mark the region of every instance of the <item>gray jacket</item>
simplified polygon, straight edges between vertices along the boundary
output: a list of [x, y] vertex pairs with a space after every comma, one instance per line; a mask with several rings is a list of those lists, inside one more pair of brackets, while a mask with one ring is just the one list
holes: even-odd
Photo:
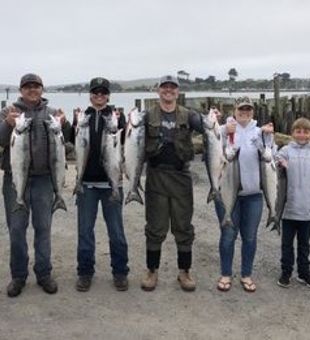
[[[26, 117], [32, 117], [32, 121], [30, 137], [31, 153], [30, 175], [41, 175], [49, 173], [48, 158], [48, 143], [47, 132], [43, 121], [50, 119], [49, 114], [55, 115], [56, 110], [47, 106], [49, 100], [42, 98], [37, 106], [33, 108], [28, 107], [21, 97], [13, 104], [19, 112], [24, 112]], [[8, 112], [8, 108], [4, 108], [0, 113], [0, 146], [4, 148], [1, 163], [1, 169], [7, 172], [11, 171], [10, 162], [10, 140], [13, 129], [5, 120]]]
[[[263, 143], [261, 142], [262, 136], [261, 129], [257, 125], [257, 121], [252, 119], [245, 128], [238, 123], [236, 127], [235, 142], [235, 147], [240, 148], [239, 159], [240, 171], [241, 189], [238, 195], [245, 196], [253, 194], [261, 193], [260, 178], [260, 166], [259, 162], [258, 149], [257, 145]], [[227, 136], [226, 133], [226, 125], [221, 125], [221, 133], [222, 131], [224, 146], [226, 143]]]
[[287, 200], [283, 216], [284, 219], [308, 221], [310, 220], [310, 143], [303, 145], [301, 145], [295, 142], [290, 142], [288, 145], [279, 150], [276, 156], [277, 160], [282, 159], [286, 160], [288, 164], [287, 171], [288, 186], [287, 187]]

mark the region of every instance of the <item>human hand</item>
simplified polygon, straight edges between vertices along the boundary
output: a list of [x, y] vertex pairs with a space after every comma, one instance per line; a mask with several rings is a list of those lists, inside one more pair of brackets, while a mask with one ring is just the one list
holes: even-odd
[[211, 108], [214, 113], [216, 117], [218, 122], [221, 120], [222, 114], [216, 107], [213, 107]]
[[119, 110], [115, 109], [113, 112], [113, 113], [118, 120], [120, 119], [121, 114]]
[[280, 159], [277, 161], [277, 165], [282, 168], [286, 168], [287, 170], [288, 166], [288, 161], [284, 159]]
[[16, 123], [15, 119], [20, 116], [20, 114], [17, 110], [15, 106], [11, 106], [8, 108], [8, 112], [6, 117], [5, 120], [10, 126], [15, 127]]
[[261, 127], [262, 132], [265, 133], [274, 133], [274, 126], [272, 122], [271, 122], [267, 124], [266, 124]]
[[233, 117], [228, 117], [226, 123], [226, 134], [234, 134], [236, 131], [237, 122], [236, 121]]
[[64, 111], [62, 109], [58, 109], [56, 112], [55, 116], [58, 117], [59, 120], [62, 126], [66, 121], [66, 117]]

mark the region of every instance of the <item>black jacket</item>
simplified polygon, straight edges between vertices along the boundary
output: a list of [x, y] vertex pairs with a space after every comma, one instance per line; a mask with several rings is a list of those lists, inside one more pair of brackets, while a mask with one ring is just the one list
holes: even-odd
[[[106, 182], [109, 180], [105, 170], [102, 165], [101, 146], [102, 135], [103, 131], [106, 126], [106, 120], [112, 116], [112, 110], [110, 106], [108, 106], [103, 109], [98, 111], [92, 107], [88, 107], [85, 112], [85, 114], [91, 115], [89, 122], [90, 134], [90, 149], [88, 161], [86, 167], [83, 178], [83, 181], [88, 182]], [[122, 114], [119, 120], [118, 127], [120, 129], [124, 128], [126, 124], [126, 120], [124, 114]], [[74, 144], [74, 134], [72, 134], [71, 140]], [[73, 130], [76, 126], [75, 120], [73, 123]]]

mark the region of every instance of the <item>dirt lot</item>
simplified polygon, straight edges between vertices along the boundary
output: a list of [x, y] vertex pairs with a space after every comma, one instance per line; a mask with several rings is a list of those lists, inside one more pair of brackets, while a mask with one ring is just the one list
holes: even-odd
[[[100, 213], [97, 223], [97, 271], [92, 289], [86, 293], [78, 293], [74, 287], [76, 276], [76, 213], [72, 192], [74, 181], [74, 165], [69, 166], [65, 196], [69, 213], [59, 212], [55, 214], [52, 231], [54, 275], [60, 285], [58, 294], [51, 296], [47, 295], [36, 285], [34, 275], [31, 269], [26, 288], [18, 298], [11, 299], [6, 296], [6, 286], [10, 279], [9, 270], [9, 241], [5, 221], [2, 197], [0, 204], [0, 340], [9, 339], [66, 339], [115, 339], [119, 340], [182, 339], [187, 340], [210, 339], [309, 339], [310, 329], [309, 316], [310, 306], [309, 302], [310, 290], [294, 281], [292, 287], [285, 289], [280, 288], [275, 284], [279, 274], [280, 237], [276, 234], [265, 229], [266, 212], [263, 218], [259, 232], [258, 248], [254, 275], [258, 288], [256, 294], [250, 294], [243, 291], [239, 283], [240, 255], [240, 242], [237, 243], [234, 266], [235, 277], [231, 291], [226, 294], [216, 291], [216, 282], [219, 276], [219, 259], [218, 248], [219, 230], [212, 203], [206, 206], [206, 197], [208, 189], [204, 164], [197, 159], [192, 165], [195, 195], [195, 210], [193, 222], [196, 228], [196, 239], [194, 245], [193, 274], [197, 281], [197, 290], [193, 293], [185, 293], [180, 289], [176, 280], [176, 248], [171, 234], [164, 244], [159, 285], [154, 292], [148, 293], [141, 290], [139, 285], [145, 262], [144, 230], [144, 208], [134, 202], [124, 208], [124, 219], [129, 247], [130, 269], [130, 289], [126, 292], [116, 292], [112, 285], [109, 262], [109, 252], [105, 226]], [[32, 245], [33, 233], [31, 226], [28, 233], [30, 258], [30, 266], [34, 265]]]

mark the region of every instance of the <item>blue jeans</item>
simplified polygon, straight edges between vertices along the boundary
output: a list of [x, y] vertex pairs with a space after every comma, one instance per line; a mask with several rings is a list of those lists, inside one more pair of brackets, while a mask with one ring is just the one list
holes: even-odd
[[34, 271], [38, 279], [45, 276], [49, 275], [52, 269], [51, 260], [51, 234], [52, 212], [52, 207], [54, 196], [54, 191], [50, 175], [34, 176], [29, 177], [25, 192], [25, 202], [29, 210], [21, 209], [15, 211], [11, 211], [16, 201], [16, 192], [13, 188], [12, 183], [12, 177], [9, 173], [5, 173], [3, 180], [3, 191], [6, 217], [10, 238], [10, 263], [11, 275], [13, 279], [18, 278], [26, 280], [28, 273], [28, 264], [29, 260], [26, 233], [29, 223], [30, 209], [32, 214], [32, 223], [34, 230], [34, 242], [35, 258]]
[[284, 275], [291, 276], [295, 260], [294, 253], [294, 239], [297, 234], [297, 267], [298, 273], [301, 278], [308, 277], [309, 275], [309, 248], [310, 226], [310, 221], [303, 221], [291, 220], [283, 219], [282, 224], [282, 231], [281, 254], [282, 252], [281, 261], [281, 265], [282, 271]]
[[[97, 216], [99, 200], [101, 203], [103, 216], [107, 226], [111, 258], [112, 275], [127, 275], [129, 270], [127, 265], [128, 261], [128, 247], [124, 232], [122, 214], [122, 203], [110, 200], [112, 192], [112, 189], [90, 188], [83, 184], [83, 193], [79, 193], [77, 196], [78, 222], [78, 242], [77, 257], [78, 265], [77, 270], [79, 276], [92, 276], [95, 271], [95, 236], [94, 229]], [[123, 200], [123, 192], [120, 188], [120, 193]]]
[[[232, 276], [232, 264], [234, 255], [235, 241], [238, 235], [239, 229], [242, 241], [241, 252], [241, 276], [246, 277], [251, 276], [252, 272], [253, 263], [256, 251], [257, 237], [257, 230], [262, 216], [263, 202], [262, 194], [252, 194], [254, 195], [242, 196], [238, 196], [235, 206], [232, 213], [232, 219], [234, 226], [230, 227], [221, 227], [221, 234], [219, 244], [221, 267], [221, 276]], [[223, 219], [225, 210], [220, 202], [216, 202], [215, 205], [216, 211], [219, 221]]]

